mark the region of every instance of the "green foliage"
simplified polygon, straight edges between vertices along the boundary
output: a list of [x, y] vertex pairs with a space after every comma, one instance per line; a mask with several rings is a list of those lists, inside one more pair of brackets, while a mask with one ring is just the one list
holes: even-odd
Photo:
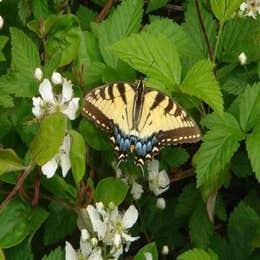
[[123, 182], [120, 179], [109, 177], [101, 180], [97, 185], [95, 189], [94, 198], [96, 202], [100, 202], [100, 201], [104, 204], [105, 208], [111, 206], [108, 204], [112, 203], [115, 207], [122, 203], [126, 196], [128, 191], [128, 186]]
[[147, 258], [150, 259], [147, 256], [147, 254], [151, 256], [152, 258], [152, 259], [156, 260], [158, 259], [158, 255], [156, 245], [153, 241], [153, 243], [150, 243], [145, 246], [139, 250], [137, 254], [135, 255], [134, 260], [146, 260]]
[[72, 172], [74, 179], [76, 185], [78, 186], [83, 177], [84, 177], [86, 168], [86, 148], [84, 140], [82, 136], [77, 131], [71, 130], [70, 129], [69, 133], [72, 139], [70, 152], [70, 156], [72, 168]]
[[146, 12], [148, 13], [158, 9], [166, 5], [169, 0], [151, 0], [150, 2], [149, 0], [148, 6]]
[[0, 62], [5, 61], [5, 58], [3, 52], [2, 54], [2, 50], [6, 44], [8, 40], [8, 37], [4, 36], [0, 36], [0, 52], [1, 50], [0, 55]]
[[177, 260], [217, 260], [219, 259], [217, 255], [212, 251], [208, 251], [208, 252], [202, 249], [194, 248], [193, 250], [189, 250], [182, 254], [177, 257]]
[[66, 119], [64, 115], [60, 113], [56, 113], [51, 115], [46, 116], [42, 121], [39, 129], [31, 143], [29, 149], [30, 154], [35, 162], [40, 165], [44, 164], [54, 157], [58, 152], [59, 148], [62, 144], [65, 132]]
[[24, 167], [20, 159], [13, 150], [9, 149], [3, 149], [1, 150], [0, 151], [0, 175], [6, 172], [13, 171], [15, 171], [23, 169]]
[[56, 249], [51, 251], [48, 255], [46, 255], [41, 259], [44, 260], [63, 260], [65, 257], [64, 251], [59, 247], [57, 248]]

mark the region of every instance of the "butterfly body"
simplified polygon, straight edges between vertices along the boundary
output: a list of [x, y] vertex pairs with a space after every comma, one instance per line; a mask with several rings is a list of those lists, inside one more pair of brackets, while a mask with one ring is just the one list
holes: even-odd
[[92, 121], [99, 127], [109, 133], [111, 142], [112, 142], [119, 161], [125, 161], [129, 153], [136, 153], [136, 163], [142, 166], [147, 160], [151, 160], [155, 154], [157, 154], [162, 146], [196, 142], [200, 140], [200, 130], [192, 118], [175, 102], [171, 98], [160, 92], [149, 88], [145, 88], [143, 82], [139, 81], [137, 85], [126, 83], [116, 83], [102, 86], [92, 90], [85, 96], [83, 106], [82, 114]]

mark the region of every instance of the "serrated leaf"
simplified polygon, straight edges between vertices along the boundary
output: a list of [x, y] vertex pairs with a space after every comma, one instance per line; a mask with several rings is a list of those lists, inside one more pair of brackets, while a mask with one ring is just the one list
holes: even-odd
[[40, 63], [40, 59], [39, 55], [38, 50], [32, 40], [22, 31], [14, 27], [11, 27], [10, 30], [11, 37], [12, 55], [12, 61], [11, 66], [12, 70], [20, 72], [33, 79], [33, 74], [36, 67], [39, 67]]
[[[68, 235], [75, 231], [77, 226], [76, 219], [76, 215], [73, 211], [66, 208], [54, 202], [51, 202], [49, 206], [50, 212], [50, 214], [44, 226], [44, 237], [43, 235], [44, 243], [45, 245], [49, 245], [54, 243], [64, 238]], [[63, 227], [61, 228], [56, 228], [58, 227]]]
[[259, 221], [259, 217], [254, 210], [245, 204], [246, 203], [241, 202], [234, 210], [231, 214], [229, 219], [228, 228], [228, 232], [230, 243], [230, 249], [232, 253], [234, 259], [240, 260], [246, 259], [250, 256], [253, 251], [252, 242], [255, 237], [256, 231], [256, 226]]
[[177, 257], [177, 260], [218, 260], [218, 256], [212, 251], [210, 251], [208, 252], [202, 249], [195, 248], [191, 250], [189, 250], [183, 253]]
[[215, 78], [213, 71], [214, 65], [210, 61], [206, 60], [201, 60], [194, 65], [188, 72], [185, 77], [180, 87], [182, 91], [190, 95], [200, 98], [213, 108], [218, 114], [223, 114], [223, 100], [219, 85]]
[[160, 8], [166, 5], [169, 1], [170, 0], [151, 0], [148, 2], [148, 6], [146, 12], [147, 13], [151, 12]]
[[43, 260], [64, 260], [65, 258], [64, 250], [60, 247], [57, 248], [51, 251], [48, 255], [44, 255], [42, 259]]
[[0, 175], [6, 172], [13, 171], [15, 171], [23, 169], [24, 167], [21, 160], [17, 155], [12, 149], [0, 149]]
[[246, 147], [248, 154], [252, 167], [252, 168], [256, 175], [258, 182], [260, 182], [260, 162], [259, 158], [260, 148], [260, 124], [258, 124], [253, 130], [253, 132], [246, 136]]
[[[26, 260], [34, 260], [33, 254], [30, 243], [29, 239], [26, 239], [22, 241], [22, 242], [15, 246], [10, 248], [6, 249], [5, 250], [6, 259], [19, 260], [21, 259]], [[0, 259], [2, 260], [1, 257]]]
[[162, 18], [152, 22], [144, 28], [145, 31], [155, 35], [163, 35], [171, 41], [176, 48], [179, 54], [182, 55], [193, 56], [193, 52], [190, 46], [190, 39], [186, 34], [182, 27], [176, 23], [175, 23], [171, 20], [167, 18]]
[[72, 172], [74, 180], [76, 184], [77, 187], [84, 176], [86, 168], [86, 146], [83, 138], [81, 134], [74, 130], [70, 130], [69, 133], [71, 137], [71, 143], [70, 156]]
[[176, 218], [186, 218], [190, 216], [194, 210], [199, 201], [200, 201], [201, 197], [198, 188], [197, 190], [194, 184], [188, 184], [183, 188], [182, 192], [178, 198], [174, 214]]
[[241, 130], [237, 121], [231, 114], [225, 113], [222, 118], [222, 123], [223, 121], [221, 128], [217, 123], [216, 127], [212, 127], [212, 130], [208, 131], [203, 138], [203, 143], [198, 151], [194, 157], [194, 163], [196, 168], [197, 178], [197, 187], [207, 183], [208, 179], [219, 174], [227, 165], [230, 161], [233, 155], [239, 147], [239, 142], [244, 139], [244, 135]]
[[209, 218], [207, 214], [206, 207], [202, 200], [197, 204], [196, 208], [191, 216], [189, 224], [189, 233], [191, 241], [195, 246], [203, 248], [207, 248], [210, 242], [210, 240], [213, 234], [213, 224], [211, 223]]
[[64, 115], [60, 113], [56, 113], [47, 116], [41, 121], [40, 127], [36, 135], [33, 139], [29, 147], [29, 152], [35, 162], [39, 165], [43, 165], [51, 159], [57, 154], [60, 147], [63, 141], [65, 133], [66, 123], [66, 119]]
[[8, 40], [8, 37], [4, 36], [0, 36], [0, 62], [3, 61], [5, 61], [5, 58], [2, 52], [2, 50], [6, 44]]
[[116, 68], [118, 59], [113, 55], [107, 47], [111, 46], [114, 43], [125, 37], [130, 35], [130, 34], [138, 31], [140, 27], [143, 10], [142, 8], [143, 4], [143, 0], [124, 0], [121, 4], [113, 13], [111, 16], [100, 24], [92, 24], [92, 29], [98, 39], [99, 43], [99, 47], [101, 51], [103, 57], [106, 63], [113, 68]]
[[[193, 56], [197, 59], [202, 59], [208, 57], [208, 52], [205, 39], [199, 21], [197, 12], [194, 1], [188, 1], [187, 4], [185, 14], [185, 22], [183, 27], [187, 34], [190, 38], [190, 42], [193, 52]], [[216, 38], [216, 22], [213, 17], [211, 13], [205, 8], [202, 1], [199, 1], [200, 10], [203, 22], [210, 42], [211, 48], [214, 49]]]
[[260, 119], [260, 83], [253, 85], [252, 87], [248, 86], [246, 90], [241, 94], [240, 99], [240, 103], [239, 108], [240, 112], [239, 117], [240, 115], [240, 122], [242, 129], [246, 132], [256, 125], [256, 124]]
[[127, 194], [128, 190], [128, 185], [121, 181], [121, 180], [117, 178], [107, 177], [109, 178], [102, 179], [97, 185], [94, 194], [94, 198], [96, 202], [100, 202], [101, 201], [103, 203], [105, 207], [109, 207], [109, 203], [113, 203], [116, 207], [117, 206], [123, 201]]
[[45, 18], [47, 17], [49, 12], [48, 7], [48, 1], [46, 0], [40, 0], [42, 1], [36, 0], [32, 0], [32, 11], [35, 18], [36, 19]]
[[121, 59], [137, 70], [147, 74], [152, 79], [165, 84], [165, 89], [172, 89], [177, 86], [175, 85], [180, 83], [181, 73], [181, 66], [179, 57], [178, 53], [176, 49], [166, 37], [162, 35], [158, 36], [145, 32], [138, 34], [133, 34], [129, 37], [123, 39], [117, 43], [113, 45], [110, 49], [114, 53]]
[[30, 232], [32, 235], [31, 234], [31, 238], [34, 234], [41, 226], [45, 221], [47, 218], [49, 214], [47, 211], [42, 208], [38, 207], [32, 209], [30, 223]]
[[30, 211], [30, 207], [26, 204], [19, 200], [14, 199], [7, 204], [5, 208], [1, 209], [0, 214], [0, 230], [1, 228], [0, 237], [0, 248], [7, 248], [12, 247], [20, 243], [29, 234], [30, 230], [30, 224], [29, 219]]
[[97, 14], [96, 12], [82, 5], [80, 5], [79, 8], [76, 13], [79, 19], [81, 26], [82, 30], [89, 30], [90, 28], [90, 24], [95, 18]]
[[[151, 242], [153, 243], [150, 243], [141, 248], [136, 255], [135, 255], [133, 260], [148, 260], [146, 259], [157, 260], [158, 258], [158, 254], [155, 242]], [[147, 254], [151, 256], [153, 258], [149, 258], [146, 256]]]

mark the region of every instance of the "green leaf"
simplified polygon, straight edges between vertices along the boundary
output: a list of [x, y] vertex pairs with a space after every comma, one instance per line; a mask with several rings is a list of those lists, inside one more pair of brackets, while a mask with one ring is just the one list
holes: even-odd
[[183, 92], [196, 97], [200, 98], [213, 108], [218, 114], [223, 114], [223, 100], [219, 85], [215, 78], [213, 71], [214, 64], [207, 60], [201, 60], [194, 65], [188, 72], [185, 77], [180, 87]]
[[12, 149], [0, 149], [0, 175], [6, 172], [19, 170], [24, 169], [24, 167], [22, 163], [20, 158], [17, 155]]
[[6, 249], [5, 250], [6, 259], [19, 260], [33, 260], [34, 258], [30, 243], [29, 239], [26, 239], [22, 241], [22, 242], [15, 246], [10, 248]]
[[[185, 17], [185, 22], [183, 26], [186, 33], [189, 38], [190, 36], [190, 44], [193, 51], [193, 56], [196, 60], [195, 61], [199, 59], [208, 58], [208, 52], [206, 43], [204, 35], [199, 22], [197, 11], [195, 5], [195, 1], [188, 1], [186, 6]], [[212, 49], [214, 49], [216, 38], [216, 22], [213, 17], [211, 13], [206, 8], [202, 1], [198, 1], [199, 3], [202, 18], [210, 43]]]
[[6, 260], [4, 253], [2, 249], [0, 249], [0, 259], [2, 260]]
[[[44, 226], [44, 237], [43, 235], [44, 243], [45, 245], [49, 245], [59, 241], [66, 237], [68, 235], [72, 234], [72, 232], [76, 230], [77, 225], [76, 220], [76, 216], [74, 212], [73, 211], [66, 208], [57, 203], [53, 202], [51, 202], [49, 206], [50, 214]], [[62, 227], [63, 228], [58, 228], [58, 227]]]
[[164, 6], [168, 3], [169, 0], [151, 0], [148, 2], [148, 6], [146, 12], [147, 13], [151, 12], [160, 8]]
[[198, 204], [196, 208], [191, 216], [189, 226], [189, 233], [191, 241], [195, 246], [203, 248], [207, 248], [210, 242], [210, 240], [213, 234], [213, 224], [211, 223], [207, 213], [206, 206], [203, 202], [202, 199]]
[[[224, 169], [230, 161], [233, 155], [239, 147], [239, 142], [244, 139], [244, 135], [241, 130], [237, 121], [231, 114], [225, 113], [221, 119], [220, 117], [217, 121], [216, 127], [212, 126], [212, 130], [208, 131], [203, 138], [203, 143], [198, 151], [194, 157], [194, 163], [196, 168], [197, 178], [197, 187], [207, 183], [210, 177], [217, 176]], [[218, 123], [218, 122], [222, 122], [222, 125]]]
[[3, 61], [5, 61], [5, 58], [2, 52], [2, 50], [6, 44], [8, 40], [8, 37], [4, 36], [0, 36], [0, 62]]
[[190, 48], [191, 43], [189, 38], [186, 33], [181, 26], [171, 20], [167, 18], [161, 18], [152, 22], [144, 28], [145, 31], [155, 35], [158, 36], [163, 35], [172, 42], [172, 43], [176, 48], [179, 54], [181, 55], [194, 56], [193, 51], [191, 47]]
[[103, 57], [106, 63], [113, 68], [116, 68], [118, 60], [110, 51], [107, 47], [111, 46], [114, 43], [125, 37], [130, 35], [130, 34], [138, 31], [140, 27], [142, 17], [143, 9], [142, 10], [143, 4], [143, 0], [124, 0], [121, 4], [113, 13], [111, 16], [100, 24], [92, 23], [92, 29], [98, 39], [99, 43], [99, 47], [101, 51]]
[[252, 168], [256, 175], [258, 182], [260, 182], [260, 162], [259, 158], [260, 148], [260, 124], [258, 124], [248, 136], [247, 134], [246, 141], [246, 147], [248, 154], [252, 167]]
[[45, 221], [47, 218], [49, 214], [47, 211], [42, 208], [39, 207], [33, 208], [31, 213], [30, 228], [31, 238], [34, 234], [41, 226]]
[[30, 222], [29, 218], [30, 212], [30, 207], [26, 204], [19, 200], [14, 199], [7, 204], [7, 206], [0, 211], [0, 248], [7, 248], [12, 247], [18, 244], [25, 239], [25, 237], [29, 234], [30, 230]]
[[40, 0], [42, 1], [36, 0], [32, 0], [32, 11], [35, 18], [39, 20], [41, 18], [45, 18], [47, 17], [49, 12], [48, 7], [48, 1], [46, 0]]
[[146, 257], [147, 254], [151, 256], [153, 258], [150, 259], [154, 260], [157, 260], [158, 258], [158, 254], [155, 242], [151, 242], [153, 243], [150, 243], [141, 248], [138, 252], [134, 257], [134, 260], [144, 260], [149, 259], [151, 258]]
[[41, 259], [43, 260], [64, 260], [65, 258], [64, 250], [60, 247], [57, 248], [51, 251], [48, 255], [43, 255], [45, 256]]
[[94, 20], [97, 15], [98, 14], [94, 11], [82, 5], [80, 5], [79, 8], [76, 13], [79, 19], [82, 30], [90, 30], [90, 23]]
[[55, 156], [58, 152], [63, 140], [65, 133], [66, 123], [66, 119], [64, 115], [60, 113], [57, 113], [46, 116], [42, 121], [40, 127], [36, 135], [32, 141], [29, 147], [29, 152], [35, 162], [39, 165], [43, 165]]
[[35, 68], [40, 66], [40, 59], [38, 51], [38, 49], [30, 38], [22, 31], [16, 28], [12, 27], [10, 29], [11, 38], [12, 54], [12, 61], [11, 66], [12, 70], [21, 72], [26, 75], [26, 76], [32, 80], [33, 80], [33, 76]]
[[134, 68], [139, 71], [145, 73], [154, 80], [161, 82], [165, 84], [165, 88], [169, 88], [172, 89], [175, 85], [180, 83], [181, 75], [181, 66], [179, 56], [176, 49], [166, 37], [162, 35], [158, 36], [145, 32], [137, 34], [133, 34], [129, 37], [123, 39], [111, 47], [111, 51]]
[[104, 63], [100, 62], [94, 62], [88, 66], [86, 72], [86, 83], [88, 88], [92, 88], [103, 83], [103, 78], [104, 72], [107, 67]]
[[239, 7], [243, 0], [212, 0], [210, 1], [212, 10], [214, 14], [223, 25], [227, 20], [231, 18], [234, 13]]
[[120, 179], [116, 178], [109, 177], [99, 181], [95, 189], [94, 196], [94, 198], [96, 202], [100, 202], [101, 201], [104, 205], [105, 207], [109, 207], [109, 203], [111, 202], [116, 206], [117, 206], [122, 203], [126, 196], [128, 191], [128, 185], [121, 181]]
[[241, 94], [240, 99], [240, 103], [239, 108], [240, 112], [239, 117], [240, 115], [240, 122], [242, 129], [246, 132], [253, 128], [260, 119], [260, 83], [253, 85], [252, 87], [248, 86], [246, 90]]
[[228, 232], [230, 243], [230, 249], [233, 255], [233, 259], [241, 260], [246, 259], [250, 256], [253, 251], [252, 242], [254, 240], [256, 232], [256, 226], [259, 221], [259, 217], [254, 210], [245, 204], [246, 203], [241, 202], [233, 211], [230, 216], [228, 226]]
[[85, 142], [81, 134], [74, 130], [70, 130], [69, 133], [72, 139], [70, 153], [70, 159], [71, 161], [72, 173], [77, 187], [84, 176], [86, 168], [86, 147]]
[[202, 249], [194, 248], [193, 250], [189, 250], [183, 253], [177, 257], [177, 260], [218, 260], [218, 256], [212, 251], [210, 251], [208, 252]]
[[178, 198], [174, 214], [176, 218], [180, 218], [180, 219], [189, 217], [194, 211], [194, 210], [196, 207], [196, 206], [201, 199], [201, 197], [198, 189], [196, 189], [195, 185], [191, 183], [185, 186], [182, 191]]
[[93, 124], [86, 120], [82, 120], [80, 123], [79, 130], [87, 144], [91, 146], [93, 148], [99, 151], [107, 150], [110, 149], [110, 145], [106, 139], [105, 139], [104, 135], [101, 131], [96, 128], [95, 128]]
[[48, 57], [51, 57], [58, 52], [61, 52], [62, 56], [59, 66], [63, 66], [68, 64], [72, 62], [76, 58], [80, 44], [81, 36], [81, 32], [78, 21], [77, 17], [71, 14], [64, 15], [58, 16], [51, 28], [48, 34], [48, 38], [46, 44], [46, 49]]

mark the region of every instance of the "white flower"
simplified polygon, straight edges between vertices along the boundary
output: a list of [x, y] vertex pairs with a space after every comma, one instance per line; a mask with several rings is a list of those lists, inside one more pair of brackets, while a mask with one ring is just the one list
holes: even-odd
[[43, 73], [41, 69], [42, 68], [37, 67], [34, 72], [34, 78], [39, 81], [41, 81], [43, 78]]
[[66, 241], [65, 250], [65, 260], [78, 260], [77, 254], [75, 250], [70, 243]]
[[166, 202], [164, 198], [158, 198], [156, 202], [156, 207], [162, 210], [165, 209], [166, 205]]
[[159, 161], [157, 160], [153, 160], [148, 164], [148, 168], [147, 166], [149, 177], [148, 176], [149, 182], [149, 187], [152, 192], [157, 196], [161, 194], [166, 191], [169, 187], [170, 181], [167, 172], [164, 170], [159, 172]]
[[63, 79], [60, 73], [54, 71], [51, 77], [51, 80], [54, 85], [61, 84], [62, 84], [63, 80]]
[[64, 178], [71, 167], [70, 159], [69, 152], [70, 154], [71, 139], [69, 135], [66, 135], [61, 146], [57, 155], [56, 155], [49, 161], [41, 167], [42, 172], [49, 178], [53, 177], [57, 169], [59, 164], [60, 164], [62, 170], [62, 174]]
[[100, 242], [107, 246], [110, 246], [110, 254], [117, 259], [123, 252], [124, 245], [127, 252], [131, 243], [140, 237], [133, 237], [128, 234], [128, 229], [134, 225], [137, 220], [138, 216], [138, 212], [133, 205], [129, 207], [123, 215], [119, 212], [117, 206], [113, 210], [109, 209], [105, 209], [102, 203], [96, 203], [96, 207], [88, 204], [87, 210], [93, 230], [97, 236]]
[[2, 29], [4, 24], [4, 20], [2, 16], [0, 16], [0, 29]]
[[162, 248], [162, 255], [168, 255], [169, 253], [169, 247], [166, 245], [165, 244]]
[[254, 17], [252, 18], [256, 19], [257, 14], [260, 14], [260, 0], [248, 0], [244, 2], [240, 5], [240, 9], [244, 14], [245, 16]]
[[130, 192], [135, 200], [139, 200], [140, 199], [142, 194], [144, 191], [142, 185], [137, 183], [133, 178], [132, 181], [132, 186]]
[[54, 94], [53, 87], [51, 83], [48, 79], [44, 79], [39, 86], [39, 92], [41, 97], [32, 97], [33, 103], [33, 107], [32, 112], [36, 118], [40, 118], [46, 114], [51, 114], [57, 112], [61, 112], [67, 116], [70, 120], [74, 120], [76, 117], [76, 113], [78, 108], [79, 98], [73, 98], [73, 91], [71, 82], [64, 78], [63, 79], [62, 90], [61, 94]]
[[240, 52], [240, 56], [239, 54], [238, 59], [241, 65], [245, 65], [247, 61], [247, 57], [243, 51], [241, 54]]

